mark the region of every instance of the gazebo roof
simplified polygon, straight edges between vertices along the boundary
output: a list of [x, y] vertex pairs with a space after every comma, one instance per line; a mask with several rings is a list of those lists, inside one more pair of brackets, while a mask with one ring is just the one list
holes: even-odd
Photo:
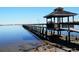
[[44, 17], [44, 18], [48, 18], [57, 17], [64, 17], [73, 16], [77, 15], [77, 13], [73, 13], [68, 11], [63, 10], [63, 8], [61, 7], [59, 7], [53, 10], [55, 11], [45, 16]]

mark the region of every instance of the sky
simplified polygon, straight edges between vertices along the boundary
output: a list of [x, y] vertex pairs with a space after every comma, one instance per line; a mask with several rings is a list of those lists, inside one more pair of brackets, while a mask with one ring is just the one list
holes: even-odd
[[[44, 23], [46, 21], [44, 17], [43, 19], [44, 16], [52, 12], [53, 12], [54, 8], [57, 8], [55, 7], [0, 7], [0, 24], [25, 24], [38, 23]], [[64, 10], [73, 12], [79, 14], [79, 7], [64, 7]], [[75, 16], [75, 20], [79, 20], [79, 15], [77, 16]]]

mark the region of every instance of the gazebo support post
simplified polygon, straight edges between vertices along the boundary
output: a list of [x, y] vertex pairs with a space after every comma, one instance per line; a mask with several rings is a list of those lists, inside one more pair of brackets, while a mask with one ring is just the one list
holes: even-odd
[[[60, 29], [61, 29], [61, 23], [60, 25], [61, 21], [61, 17], [60, 19], [60, 23], [59, 21]], [[61, 30], [60, 31], [60, 36], [61, 34]]]
[[55, 33], [55, 16], [53, 20], [54, 20], [54, 35]]
[[[45, 37], [47, 40], [47, 28], [46, 26]], [[46, 17], [46, 23], [48, 23], [48, 19]]]
[[57, 21], [58, 27], [58, 35], [60, 35], [60, 17], [57, 17]]
[[69, 15], [68, 17], [68, 41], [70, 44], [70, 28], [69, 19]]
[[73, 24], [74, 22], [74, 16], [72, 16], [73, 20]]
[[[73, 22], [74, 24], [74, 15], [73, 17]], [[74, 29], [74, 26], [72, 23], [73, 27]]]
[[[52, 27], [51, 29], [51, 37], [52, 35]], [[52, 17], [51, 19], [51, 24], [52, 22]]]
[[[63, 23], [63, 16], [62, 18], [62, 23]], [[61, 23], [62, 27], [63, 27], [63, 24], [62, 25]]]
[[46, 23], [48, 23], [48, 19], [46, 17]]

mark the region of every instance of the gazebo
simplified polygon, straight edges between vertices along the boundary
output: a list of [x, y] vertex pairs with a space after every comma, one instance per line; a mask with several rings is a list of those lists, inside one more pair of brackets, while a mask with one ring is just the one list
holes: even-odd
[[[64, 22], [62, 22], [66, 20], [64, 18], [68, 19], [67, 20], [68, 26], [68, 38], [69, 36], [68, 40], [70, 43], [70, 25], [69, 27], [70, 23], [70, 17], [73, 17], [71, 18], [74, 23], [74, 16], [78, 14], [70, 12], [69, 11], [65, 11], [62, 7], [57, 7], [59, 8], [53, 9], [55, 10], [51, 13], [43, 17], [46, 18], [46, 23], [50, 25], [51, 23], [52, 28], [51, 26], [51, 30], [55, 30], [54, 31], [56, 30], [57, 31], [57, 35], [61, 35], [61, 29], [62, 31], [61, 24], [62, 26]], [[57, 24], [57, 27], [55, 27], [55, 24]], [[50, 18], [50, 23], [49, 21]], [[52, 25], [53, 23], [53, 27]], [[57, 20], [57, 21], [56, 22], [56, 20]]]

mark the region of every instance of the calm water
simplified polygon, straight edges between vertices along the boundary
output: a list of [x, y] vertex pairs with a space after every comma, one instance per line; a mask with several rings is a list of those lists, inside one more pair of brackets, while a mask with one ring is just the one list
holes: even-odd
[[[19, 25], [15, 26], [0, 26], [0, 51], [2, 51], [1, 48], [6, 48], [3, 50], [7, 49], [5, 50], [14, 51], [10, 49], [14, 49], [16, 51], [19, 49], [19, 46], [25, 45], [26, 44], [28, 46], [29, 44], [32, 48], [33, 47], [37, 45], [42, 43], [42, 41], [38, 40], [35, 36], [26, 30], [21, 26], [17, 26]], [[15, 48], [18, 47], [17, 50], [15, 49], [13, 48]], [[28, 48], [28, 47], [27, 47], [27, 48]]]
[[[0, 26], [0, 51], [19, 51], [20, 48], [21, 50], [22, 46], [24, 49], [24, 46], [26, 50], [27, 49], [35, 47], [42, 44], [42, 41], [37, 38], [30, 32], [26, 30], [20, 25], [15, 25], [17, 26]], [[70, 34], [73, 36], [78, 36], [79, 38], [79, 33], [73, 32]], [[65, 31], [62, 32], [63, 35], [67, 35], [67, 32]], [[75, 25], [75, 27], [74, 28], [79, 30], [79, 26]]]

